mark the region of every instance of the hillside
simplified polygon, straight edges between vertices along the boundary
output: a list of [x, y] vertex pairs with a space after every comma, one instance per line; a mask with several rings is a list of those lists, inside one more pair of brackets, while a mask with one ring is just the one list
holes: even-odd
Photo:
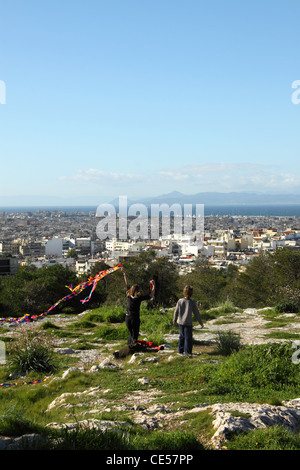
[[[139, 449], [164, 448], [199, 450], [233, 445], [232, 436], [242, 430], [252, 433], [263, 429], [275, 429], [278, 424], [297, 431], [300, 424], [300, 410], [298, 368], [293, 362], [291, 342], [299, 337], [300, 317], [296, 314], [278, 314], [272, 309], [248, 309], [241, 311], [224, 306], [219, 309], [202, 312], [205, 328], [194, 327], [194, 347], [192, 356], [184, 357], [176, 353], [178, 333], [171, 324], [172, 310], [142, 312], [141, 338], [162, 340], [165, 349], [155, 352], [141, 352], [118, 359], [112, 354], [126, 344], [127, 331], [120, 318], [121, 310], [104, 307], [77, 315], [51, 315], [41, 321], [9, 327], [2, 325], [0, 338], [9, 347], [9, 338], [14, 340], [30, 333], [53, 340], [56, 370], [50, 374], [43, 374], [32, 371], [25, 377], [14, 375], [9, 377], [9, 363], [0, 367], [0, 382], [12, 384], [0, 387], [0, 449], [25, 445], [20, 436], [30, 435], [27, 445], [39, 448], [59, 445], [53, 438], [64, 435], [62, 448], [79, 448], [83, 445], [94, 448], [95, 444], [93, 434], [97, 433], [97, 445], [105, 449], [132, 448]], [[238, 334], [243, 347], [239, 353], [226, 356], [217, 349], [219, 331]], [[107, 429], [112, 437], [117, 430], [123, 437], [106, 443]], [[48, 379], [40, 384], [12, 385], [44, 378]], [[249, 362], [247, 345], [251, 345], [250, 350], [254, 359]], [[248, 367], [248, 372], [238, 370], [241, 363]], [[233, 362], [237, 354], [242, 354], [238, 363]], [[65, 429], [73, 429], [73, 434], [65, 435]], [[150, 332], [150, 327], [154, 322], [157, 327]]]

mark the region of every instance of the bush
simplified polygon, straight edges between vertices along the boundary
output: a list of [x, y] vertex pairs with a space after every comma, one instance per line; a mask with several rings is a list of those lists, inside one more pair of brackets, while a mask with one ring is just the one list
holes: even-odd
[[[55, 263], [55, 265], [38, 269], [28, 266], [19, 267], [17, 273], [13, 276], [7, 276], [1, 281], [0, 298], [0, 304], [4, 317], [16, 316], [22, 316], [26, 313], [29, 314], [40, 314], [46, 311], [60, 299], [71, 293], [65, 286], [71, 284], [75, 285], [77, 282], [77, 275], [69, 269]], [[77, 297], [68, 301], [68, 306], [76, 305], [79, 310], [83, 308]], [[56, 311], [62, 308], [65, 304], [63, 303], [56, 307]]]
[[223, 313], [223, 314], [234, 313], [238, 311], [239, 309], [229, 300], [227, 300], [221, 304], [218, 308], [220, 314]]
[[271, 394], [277, 396], [280, 400], [280, 393], [296, 388], [300, 385], [299, 369], [292, 361], [293, 350], [290, 343], [272, 343], [263, 345], [247, 346], [232, 354], [225, 360], [220, 363], [210, 374], [208, 380], [208, 389], [207, 393], [225, 395], [230, 393], [231, 399], [247, 399], [249, 396], [261, 399]]
[[223, 332], [219, 331], [218, 333], [217, 346], [217, 352], [222, 355], [228, 356], [229, 355], [234, 351], [239, 351], [241, 347], [241, 340], [240, 335], [231, 331]]
[[120, 307], [116, 307], [107, 306], [103, 307], [100, 307], [87, 314], [86, 313], [85, 319], [96, 322], [122, 323], [125, 319], [125, 310], [127, 309]]
[[105, 341], [118, 340], [124, 340], [128, 338], [129, 334], [127, 329], [125, 325], [123, 325], [116, 328], [114, 327], [104, 326], [98, 327], [96, 331], [95, 332], [95, 336], [96, 336], [105, 340]]
[[68, 329], [72, 330], [91, 329], [96, 327], [96, 325], [90, 321], [83, 319], [79, 321], [72, 324], [68, 325]]
[[21, 335], [9, 348], [9, 362], [12, 370], [19, 373], [26, 373], [33, 371], [47, 373], [54, 371], [56, 367], [55, 365], [53, 349], [51, 348], [52, 344], [52, 340], [50, 336], [42, 331], [35, 332], [29, 331], [23, 331]]
[[298, 305], [296, 302], [292, 301], [280, 301], [282, 302], [278, 302], [275, 307], [275, 311], [278, 313], [287, 313], [285, 312], [292, 313], [298, 313], [299, 309]]

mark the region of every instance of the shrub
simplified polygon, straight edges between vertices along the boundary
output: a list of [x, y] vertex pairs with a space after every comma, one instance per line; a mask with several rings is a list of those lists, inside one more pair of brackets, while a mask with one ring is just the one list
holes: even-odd
[[299, 309], [297, 302], [291, 301], [280, 301], [282, 302], [278, 302], [275, 307], [275, 311], [278, 313], [287, 313], [285, 312], [292, 313], [296, 313], [300, 310]]
[[88, 313], [85, 317], [86, 320], [97, 322], [121, 323], [125, 320], [125, 310], [127, 309], [120, 307], [116, 307], [107, 306], [103, 307], [100, 307]]
[[114, 340], [123, 340], [127, 339], [129, 334], [127, 329], [125, 325], [116, 328], [114, 327], [104, 326], [98, 327], [96, 331], [95, 332], [95, 336], [99, 337], [97, 338], [102, 338], [107, 341]]
[[229, 355], [234, 351], [238, 351], [241, 347], [241, 340], [240, 335], [231, 331], [223, 332], [219, 331], [218, 333], [217, 344], [217, 352], [222, 355], [228, 356]]
[[46, 330], [48, 329], [52, 330], [53, 329], [57, 329], [57, 330], [61, 328], [50, 321], [48, 319], [47, 321], [43, 323], [40, 327], [42, 330]]
[[16, 372], [21, 373], [27, 373], [32, 371], [48, 373], [54, 371], [55, 369], [54, 353], [51, 347], [53, 345], [53, 341], [50, 336], [42, 331], [35, 332], [31, 331], [22, 331], [20, 337], [9, 347], [9, 360], [11, 369]]
[[218, 307], [219, 313], [227, 314], [228, 313], [234, 313], [238, 311], [238, 308], [229, 300], [227, 300], [224, 302]]
[[89, 329], [95, 328], [96, 326], [95, 324], [90, 321], [83, 319], [70, 325], [68, 325], [68, 328], [72, 330]]
[[208, 381], [208, 394], [229, 394], [236, 399], [245, 399], [250, 396], [256, 396], [261, 399], [266, 396], [275, 395], [280, 399], [280, 393], [299, 386], [300, 379], [297, 365], [293, 364], [292, 359], [293, 350], [290, 343], [273, 343], [264, 345], [246, 346], [239, 351], [230, 355], [227, 359], [223, 361], [212, 371]]

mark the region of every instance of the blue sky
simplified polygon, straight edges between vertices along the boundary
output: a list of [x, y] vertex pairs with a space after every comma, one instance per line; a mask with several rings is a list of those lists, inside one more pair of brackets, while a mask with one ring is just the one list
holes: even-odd
[[47, 2], [39, 0], [1, 0], [0, 56], [0, 79], [5, 85], [5, 103], [0, 103], [0, 148], [1, 168], [0, 205], [19, 204], [101, 204], [122, 194], [132, 198], [164, 194], [175, 190], [190, 194], [206, 191], [251, 191], [300, 194], [300, 104], [292, 103], [292, 83], [300, 78], [299, 0], [185, 0], [64, 0]]

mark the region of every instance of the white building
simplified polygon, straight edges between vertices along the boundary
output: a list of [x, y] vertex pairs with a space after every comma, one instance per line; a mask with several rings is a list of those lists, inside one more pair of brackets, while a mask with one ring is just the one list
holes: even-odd
[[45, 251], [45, 255], [48, 256], [53, 256], [62, 257], [63, 251], [63, 239], [59, 237], [54, 237], [56, 238], [51, 239], [46, 242]]

